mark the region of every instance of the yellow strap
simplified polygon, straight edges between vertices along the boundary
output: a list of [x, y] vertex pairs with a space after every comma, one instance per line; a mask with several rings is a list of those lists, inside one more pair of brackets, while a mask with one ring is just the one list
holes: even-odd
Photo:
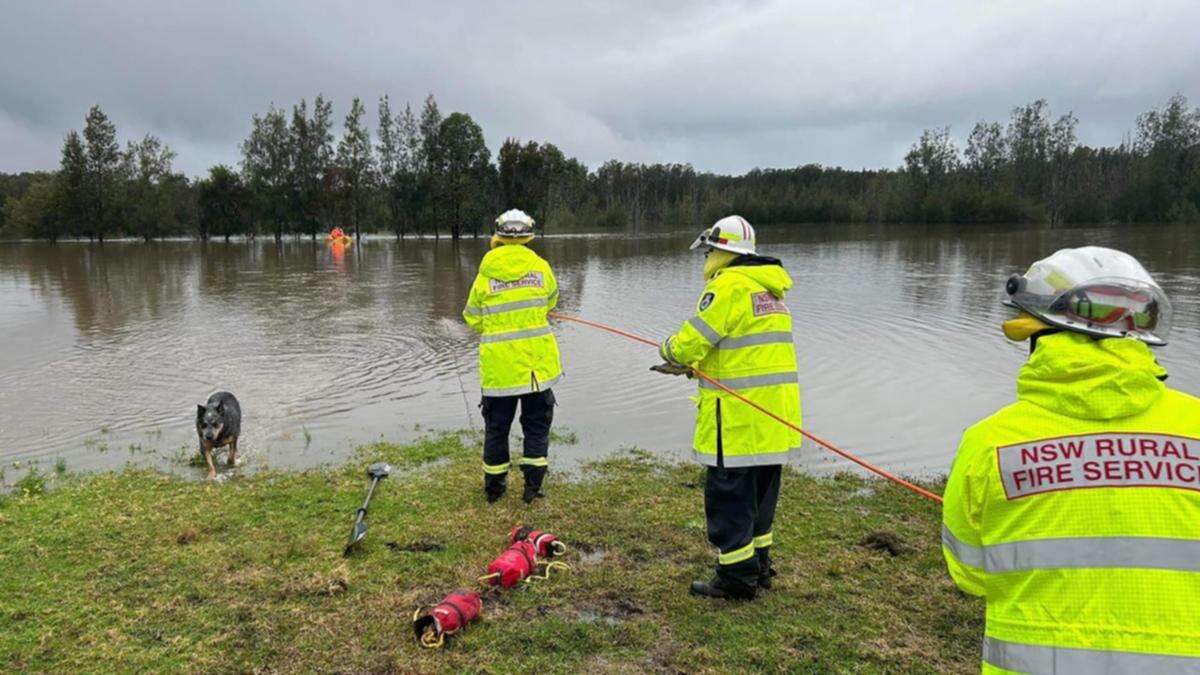
[[552, 570], [558, 569], [564, 571], [570, 571], [571, 567], [566, 563], [559, 561], [547, 562], [541, 576], [531, 576], [529, 579], [535, 578], [540, 579], [549, 579]]
[[[432, 649], [441, 648], [444, 644], [445, 638], [445, 634], [438, 634], [436, 628], [436, 624], [432, 624], [420, 635], [419, 642], [422, 647]], [[415, 624], [420, 615], [422, 608], [418, 607], [413, 614], [412, 620]]]
[[523, 457], [518, 460], [518, 464], [523, 466], [546, 467], [548, 466], [548, 459], [544, 457]]
[[431, 628], [423, 633], [420, 639], [422, 647], [430, 649], [437, 649], [443, 647], [445, 640], [445, 634], [439, 634], [435, 629]]
[[754, 537], [753, 542], [753, 546], [756, 548], [763, 548], [771, 546], [773, 543], [773, 532], [768, 532], [766, 534]]

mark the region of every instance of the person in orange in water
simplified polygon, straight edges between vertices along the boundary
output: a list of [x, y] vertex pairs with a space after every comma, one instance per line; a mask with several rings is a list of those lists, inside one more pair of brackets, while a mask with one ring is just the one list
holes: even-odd
[[330, 239], [341, 239], [345, 237], [344, 231], [339, 227], [334, 227], [329, 236]]

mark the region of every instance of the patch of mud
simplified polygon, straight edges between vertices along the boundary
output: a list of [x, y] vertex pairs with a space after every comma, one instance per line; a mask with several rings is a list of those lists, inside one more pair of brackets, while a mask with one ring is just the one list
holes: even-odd
[[894, 557], [904, 554], [908, 551], [908, 547], [900, 537], [894, 533], [885, 531], [878, 531], [870, 534], [860, 540], [859, 545], [869, 549], [878, 551], [885, 552]]
[[596, 565], [602, 562], [608, 555], [607, 549], [597, 547], [585, 552], [581, 550], [579, 557], [579, 563], [585, 566]]
[[393, 541], [386, 542], [385, 546], [389, 549], [396, 552], [412, 552], [419, 553], [438, 552], [442, 551], [446, 548], [442, 543], [432, 540], [415, 540], [404, 544]]
[[199, 530], [195, 527], [188, 527], [178, 534], [176, 540], [179, 545], [187, 545], [193, 543], [199, 538], [200, 534]]
[[579, 541], [574, 543], [573, 548], [579, 552], [579, 563], [583, 566], [600, 564], [608, 555], [608, 550], [602, 547], [598, 547], [591, 543], [586, 541]]
[[644, 614], [644, 609], [631, 600], [623, 599], [590, 604], [576, 611], [576, 618], [580, 621], [586, 623], [603, 623], [609, 625], [616, 625], [622, 622], [635, 618]]
[[283, 599], [294, 597], [330, 597], [342, 594], [349, 589], [349, 581], [343, 569], [337, 569], [327, 573], [316, 573], [306, 578], [294, 578], [284, 583], [277, 594]]

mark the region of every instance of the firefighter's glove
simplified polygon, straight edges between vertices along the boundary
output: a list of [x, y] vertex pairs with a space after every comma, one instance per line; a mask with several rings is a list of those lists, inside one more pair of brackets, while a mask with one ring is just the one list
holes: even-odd
[[685, 375], [690, 379], [694, 376], [691, 368], [685, 365], [677, 365], [664, 362], [664, 363], [653, 366], [649, 369], [663, 374], [672, 375]]

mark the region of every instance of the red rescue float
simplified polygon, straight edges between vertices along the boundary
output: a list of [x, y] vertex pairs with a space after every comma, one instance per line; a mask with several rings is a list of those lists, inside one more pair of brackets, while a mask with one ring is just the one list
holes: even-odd
[[533, 544], [525, 540], [513, 542], [502, 554], [492, 561], [488, 568], [488, 574], [480, 580], [507, 589], [532, 575], [537, 565], [537, 553]]
[[566, 551], [566, 545], [554, 535], [525, 525], [518, 525], [510, 533], [510, 542], [527, 541], [533, 544], [536, 553], [539, 557], [547, 559], [563, 555]]
[[441, 647], [446, 636], [455, 634], [479, 617], [482, 611], [482, 601], [479, 593], [460, 589], [448, 595], [439, 603], [430, 608], [428, 612], [421, 616], [419, 608], [414, 614], [413, 627], [418, 642], [423, 646], [429, 648]]

